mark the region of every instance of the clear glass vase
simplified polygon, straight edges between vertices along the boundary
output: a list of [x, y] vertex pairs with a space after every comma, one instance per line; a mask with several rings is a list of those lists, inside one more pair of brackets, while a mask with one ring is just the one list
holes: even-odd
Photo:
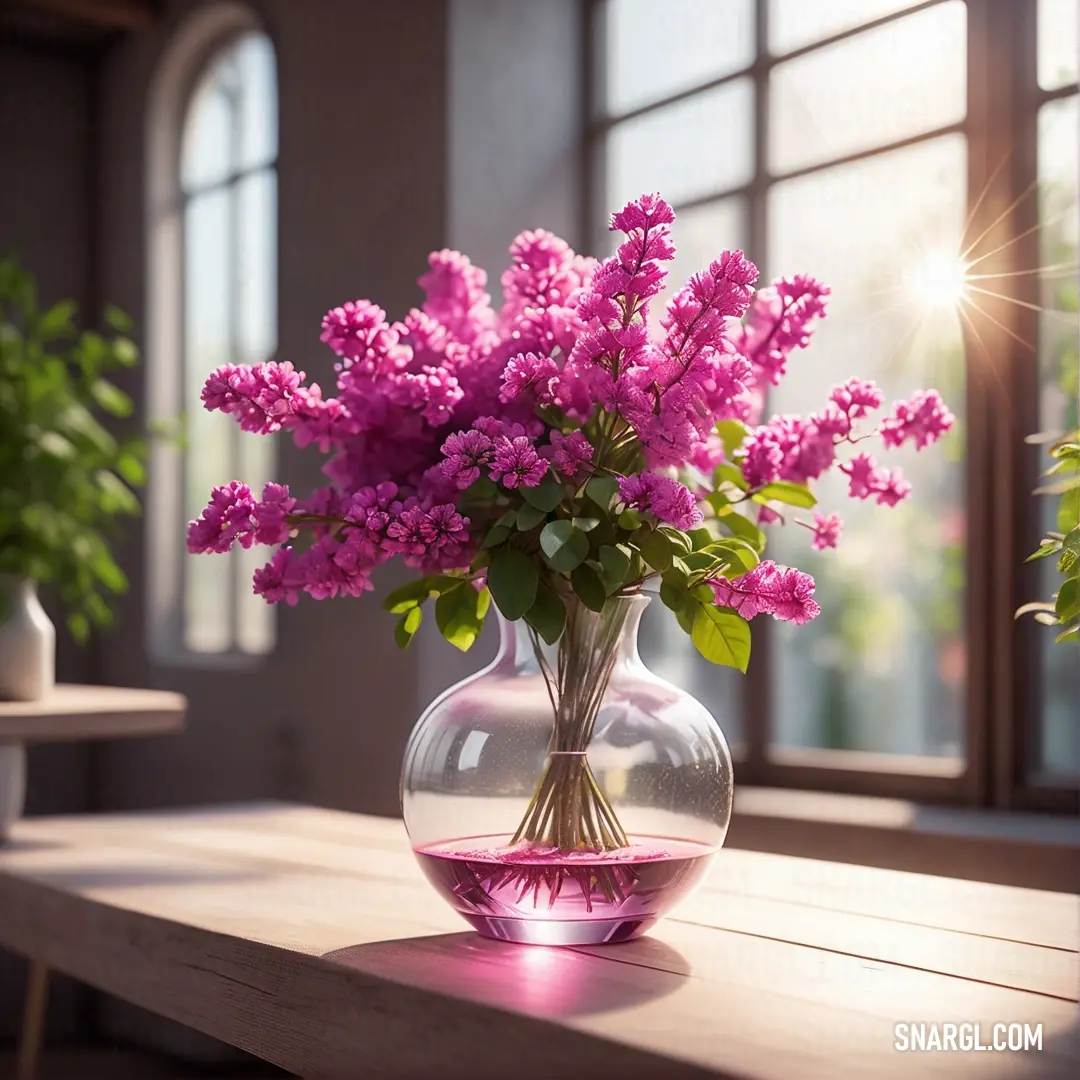
[[624, 941], [643, 933], [698, 884], [726, 835], [732, 806], [732, 766], [724, 735], [706, 708], [690, 695], [648, 671], [638, 654], [637, 633], [647, 596], [612, 597], [598, 615], [568, 597], [566, 630], [556, 647], [546, 646], [523, 620], [510, 623], [500, 617], [501, 642], [497, 658], [486, 668], [446, 691], [428, 707], [413, 732], [406, 751], [402, 780], [403, 813], [414, 851], [431, 883], [480, 933], [499, 939], [549, 945]]

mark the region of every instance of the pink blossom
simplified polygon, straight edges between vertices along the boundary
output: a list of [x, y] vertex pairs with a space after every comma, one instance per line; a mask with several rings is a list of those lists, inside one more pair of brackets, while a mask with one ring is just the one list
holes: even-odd
[[265, 485], [262, 494], [262, 501], [256, 503], [252, 511], [255, 525], [255, 543], [272, 545], [284, 543], [288, 539], [290, 530], [288, 516], [293, 510], [296, 504], [296, 499], [291, 497], [287, 486], [270, 482]]
[[274, 554], [269, 563], [254, 572], [253, 579], [253, 593], [261, 596], [269, 603], [277, 603], [283, 600], [291, 606], [295, 606], [298, 600], [300, 589], [294, 578], [290, 575], [294, 562], [294, 554], [292, 548], [280, 547]]
[[883, 400], [883, 394], [874, 382], [851, 378], [841, 385], [833, 388], [830, 394], [830, 400], [852, 420], [863, 418], [872, 410], [878, 408]]
[[721, 577], [712, 579], [707, 583], [712, 587], [716, 604], [723, 607], [729, 607], [749, 621], [759, 614], [769, 614], [778, 619], [802, 625], [818, 615], [821, 610], [812, 597], [815, 587], [814, 579], [810, 575], [793, 568], [782, 567], [766, 559], [752, 570], [732, 580]]
[[860, 453], [855, 455], [848, 461], [839, 466], [841, 472], [848, 476], [849, 482], [849, 497], [857, 499], [866, 499], [874, 490], [881, 472], [872, 456], [865, 453]]
[[814, 513], [812, 529], [813, 533], [812, 548], [819, 551], [836, 548], [843, 531], [843, 523], [838, 514], [833, 513], [826, 516], [819, 513]]
[[826, 314], [826, 300], [830, 289], [806, 275], [797, 275], [789, 279], [779, 279], [770, 286], [758, 291], [741, 332], [735, 342], [740, 351], [747, 356], [762, 381], [778, 384], [786, 372], [787, 358], [794, 349], [806, 347], [810, 342], [812, 322]]
[[520, 486], [533, 487], [537, 486], [545, 479], [549, 468], [548, 463], [540, 457], [532, 441], [526, 436], [519, 436], [511, 439], [501, 435], [495, 442], [494, 459], [490, 472], [491, 478], [500, 481], [506, 489]]
[[757, 519], [759, 525], [766, 526], [784, 522], [781, 514], [766, 505], [759, 505]]
[[234, 542], [238, 542], [245, 548], [249, 548], [255, 539], [253, 516], [257, 504], [248, 485], [235, 480], [226, 485], [213, 488], [210, 502], [198, 519], [189, 522], [187, 530], [187, 548], [190, 553], [224, 553], [230, 550]]
[[675, 479], [647, 472], [629, 476], [623, 476], [618, 479], [620, 498], [629, 508], [652, 514], [660, 521], [683, 530], [692, 529], [701, 522], [702, 516], [691, 491]]
[[387, 322], [385, 310], [367, 300], [357, 300], [332, 309], [323, 317], [320, 338], [339, 356], [346, 360], [349, 366], [356, 364], [370, 373], [380, 367], [386, 357], [398, 345], [399, 335]]
[[494, 457], [494, 444], [493, 439], [479, 430], [474, 429], [450, 435], [442, 444], [441, 451], [446, 456], [441, 466], [444, 474], [455, 481], [460, 489], [467, 488], [479, 478], [482, 470], [490, 465]]
[[210, 374], [202, 390], [201, 397], [205, 408], [210, 411], [220, 411], [237, 417], [243, 430], [259, 434], [268, 434], [278, 431], [294, 409], [294, 396], [305, 374], [296, 371], [290, 362], [271, 362], [254, 365], [223, 365]]
[[914, 393], [909, 399], [898, 401], [893, 404], [891, 413], [882, 424], [881, 433], [885, 445], [889, 447], [899, 447], [909, 440], [914, 441], [916, 449], [922, 449], [933, 443], [950, 430], [955, 422], [955, 417], [947, 408], [936, 390], [921, 390]]
[[911, 485], [904, 477], [901, 469], [897, 467], [890, 470], [882, 469], [876, 479], [873, 490], [876, 495], [876, 502], [880, 505], [892, 507], [909, 496], [912, 489]]
[[871, 496], [876, 496], [876, 502], [881, 505], [894, 506], [908, 496], [912, 490], [910, 484], [904, 477], [901, 468], [886, 469], [878, 466], [873, 457], [864, 453], [860, 453], [841, 465], [839, 470], [849, 477], [849, 497], [865, 500]]
[[467, 540], [467, 527], [470, 520], [457, 512], [452, 504], [434, 506], [427, 514], [420, 530], [424, 541], [438, 549], [452, 543], [461, 544]]
[[555, 470], [568, 479], [573, 479], [593, 457], [593, 447], [582, 432], [576, 430], [567, 436], [556, 430], [550, 433], [551, 460]]
[[508, 361], [502, 377], [502, 387], [500, 391], [500, 400], [504, 402], [512, 401], [524, 395], [530, 395], [541, 404], [550, 404], [554, 399], [554, 385], [560, 371], [554, 360], [546, 356], [540, 356], [531, 352], [525, 352], [513, 357]]
[[773, 417], [768, 423], [754, 430], [744, 443], [745, 455], [742, 464], [744, 479], [751, 488], [759, 488], [778, 479], [803, 484], [817, 478], [831, 466], [835, 457], [834, 437], [829, 430], [822, 431], [813, 418], [804, 419], [797, 416], [786, 415]]
[[418, 506], [401, 511], [400, 515], [386, 526], [386, 535], [390, 542], [390, 550], [405, 553], [418, 555], [423, 553], [426, 547], [425, 532], [429, 526], [427, 514]]

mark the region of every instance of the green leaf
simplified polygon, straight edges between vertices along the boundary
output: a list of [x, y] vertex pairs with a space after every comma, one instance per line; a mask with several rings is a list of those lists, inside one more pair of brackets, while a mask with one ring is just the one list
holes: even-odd
[[674, 611], [677, 623], [687, 635], [692, 635], [696, 606], [693, 602], [689, 601], [680, 608]]
[[116, 463], [116, 470], [123, 479], [130, 485], [134, 487], [141, 487], [146, 483], [147, 477], [146, 468], [138, 455], [129, 451], [121, 454]]
[[720, 437], [723, 443], [727, 460], [731, 461], [736, 450], [740, 449], [747, 435], [747, 429], [743, 423], [737, 420], [724, 420], [717, 423], [715, 427], [716, 432]]
[[1068, 534], [1061, 546], [1061, 552], [1057, 565], [1059, 571], [1063, 574], [1069, 574], [1080, 560], [1080, 526]]
[[518, 531], [528, 532], [547, 519], [547, 512], [528, 503], [524, 503], [516, 514], [516, 527]]
[[496, 546], [502, 543], [510, 536], [511, 530], [508, 526], [504, 525], [496, 524], [487, 533], [481, 545], [481, 550], [485, 550]]
[[572, 522], [575, 527], [586, 533], [593, 531], [600, 523], [599, 519], [594, 517], [573, 517]]
[[1028, 556], [1025, 562], [1028, 563], [1057, 554], [1062, 548], [1062, 543], [1055, 541], [1045, 541], [1036, 552]]
[[691, 635], [694, 645], [703, 656], [712, 663], [736, 668], [742, 672], [746, 673], [751, 651], [751, 634], [748, 622], [729, 608], [718, 608], [707, 604], [699, 603], [694, 614]]
[[730, 483], [740, 490], [747, 491], [747, 485], [740, 467], [730, 462], [722, 462], [714, 468], [713, 481], [714, 486], [718, 487], [723, 483]]
[[101, 509], [108, 514], [123, 514], [131, 516], [138, 516], [141, 512], [141, 505], [138, 499], [119, 477], [107, 470], [99, 470], [95, 477], [101, 492]]
[[433, 595], [437, 595], [444, 588], [452, 587], [450, 583], [457, 584], [462, 580], [443, 575], [428, 575], [408, 582], [390, 592], [383, 601], [383, 609], [393, 614], [406, 613], [421, 604]]
[[112, 304], [105, 307], [104, 316], [105, 323], [114, 331], [123, 334], [133, 334], [135, 328], [133, 320], [124, 312]]
[[802, 508], [811, 508], [817, 504], [817, 500], [806, 485], [785, 481], [777, 481], [764, 487], [757, 493], [764, 498]]
[[611, 583], [622, 584], [630, 567], [631, 555], [630, 549], [624, 544], [617, 545], [605, 545], [600, 548], [598, 554], [605, 575]]
[[571, 573], [571, 584], [575, 593], [584, 605], [592, 611], [599, 612], [603, 609], [607, 596], [607, 591], [599, 574], [587, 563], [582, 563]]
[[1075, 488], [1062, 495], [1059, 505], [1057, 519], [1058, 529], [1064, 533], [1069, 533], [1080, 524], [1080, 488]]
[[562, 500], [564, 492], [562, 486], [549, 478], [537, 486], [533, 487], [524, 486], [520, 488], [521, 495], [526, 501], [538, 509], [548, 512], [553, 511]]
[[672, 526], [666, 525], [660, 525], [657, 531], [661, 532], [668, 539], [670, 543], [674, 554], [688, 554], [693, 550], [692, 541], [684, 532]]
[[716, 542], [707, 549], [708, 553], [717, 555], [729, 563], [734, 563], [738, 568], [740, 573], [754, 569], [760, 561], [759, 554], [747, 541], [734, 538], [726, 538]]
[[745, 517], [737, 512], [733, 512], [724, 516], [719, 519], [721, 525], [726, 528], [736, 537], [744, 540], [757, 552], [764, 550], [766, 538], [760, 529]]
[[653, 530], [639, 545], [641, 553], [647, 564], [661, 573], [669, 569], [672, 562], [672, 550], [670, 541], [667, 536], [658, 530]]
[[730, 512], [731, 501], [725, 493], [719, 491], [715, 491], [707, 494], [704, 501], [711, 507], [718, 516]]
[[81, 645], [85, 644], [89, 637], [90, 631], [90, 626], [89, 621], [85, 615], [80, 612], [75, 612], [68, 616], [66, 623], [70, 633], [76, 644]]
[[133, 367], [138, 363], [139, 355], [139, 350], [133, 341], [125, 337], [118, 337], [113, 340], [111, 348], [112, 359], [118, 364], [125, 367]]
[[73, 461], [77, 456], [77, 451], [73, 444], [66, 438], [58, 433], [51, 431], [46, 431], [40, 435], [37, 441], [38, 448], [47, 455], [65, 461]]
[[77, 304], [71, 300], [65, 300], [55, 304], [39, 317], [35, 328], [37, 337], [46, 342], [62, 338], [72, 338], [77, 334], [72, 320], [77, 310]]
[[505, 618], [512, 621], [521, 618], [534, 604], [538, 588], [538, 574], [535, 562], [519, 549], [511, 547], [502, 547], [495, 554], [487, 573], [487, 585], [496, 604]]
[[1080, 641], [1080, 621], [1058, 633], [1055, 638], [1055, 644], [1063, 642], [1067, 640], [1072, 641]]
[[588, 481], [585, 487], [585, 494], [604, 511], [608, 511], [619, 494], [618, 481], [612, 476], [595, 476]]
[[407, 648], [416, 632], [421, 624], [424, 610], [418, 606], [414, 606], [400, 617], [394, 632], [394, 640], [398, 647], [403, 650]]
[[589, 551], [589, 543], [587, 535], [575, 527], [571, 521], [563, 519], [550, 522], [545, 526], [540, 535], [541, 548], [550, 565], [556, 570], [569, 573], [585, 560]]
[[475, 642], [483, 628], [485, 616], [490, 605], [491, 595], [489, 589], [477, 590], [468, 582], [440, 595], [435, 605], [435, 616], [437, 625], [443, 637], [461, 651], [468, 651]]
[[100, 407], [111, 416], [118, 417], [127, 417], [131, 415], [134, 409], [134, 403], [130, 397], [113, 384], [104, 379], [96, 379], [90, 386], [90, 394]]
[[691, 541], [693, 551], [701, 551], [713, 543], [714, 537], [708, 528], [701, 527], [691, 530], [688, 534]]
[[1074, 578], [1068, 578], [1062, 584], [1058, 592], [1055, 604], [1055, 611], [1062, 623], [1067, 622], [1075, 616], [1080, 614], [1080, 579]]
[[538, 587], [535, 602], [524, 617], [527, 622], [547, 644], [554, 645], [562, 635], [565, 625], [566, 614], [563, 602], [549, 586], [541, 582]]
[[1060, 625], [1060, 621], [1055, 613], [1043, 611], [1039, 611], [1034, 614], [1034, 619], [1044, 625], [1053, 626]]
[[617, 520], [619, 526], [624, 529], [631, 532], [637, 530], [641, 525], [643, 520], [640, 514], [636, 511], [632, 509], [625, 509], [620, 514]]
[[686, 588], [685, 583], [672, 578], [665, 578], [661, 584], [659, 592], [660, 597], [665, 606], [677, 613], [684, 609], [692, 600]]

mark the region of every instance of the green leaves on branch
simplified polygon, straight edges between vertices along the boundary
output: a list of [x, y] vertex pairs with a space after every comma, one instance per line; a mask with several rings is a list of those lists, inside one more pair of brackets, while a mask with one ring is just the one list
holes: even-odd
[[478, 590], [469, 578], [451, 574], [428, 575], [407, 583], [392, 591], [383, 601], [383, 609], [400, 616], [395, 629], [395, 641], [400, 648], [406, 648], [421, 625], [423, 616], [422, 605], [432, 597], [436, 598], [435, 617], [438, 628], [445, 639], [460, 650], [468, 651], [480, 635], [491, 600], [491, 594], [487, 588]]
[[757, 502], [764, 503], [770, 501], [776, 501], [800, 508], [811, 508], [817, 504], [817, 500], [805, 484], [799, 484], [787, 481], [776, 481], [761, 488], [754, 497]]
[[566, 615], [564, 603], [548, 585], [541, 582], [538, 586], [535, 601], [524, 616], [525, 620], [547, 644], [554, 645], [560, 638], [565, 627]]

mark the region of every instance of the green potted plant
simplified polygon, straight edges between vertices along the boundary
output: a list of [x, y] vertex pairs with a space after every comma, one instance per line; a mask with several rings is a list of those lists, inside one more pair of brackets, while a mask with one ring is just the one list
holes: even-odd
[[[1050, 452], [1053, 463], [1044, 477], [1044, 483], [1034, 493], [1059, 496], [1059, 500], [1055, 530], [1048, 531], [1040, 546], [1026, 561], [1033, 561], [1054, 557], [1061, 576], [1059, 586], [1049, 601], [1039, 601], [1026, 604], [1017, 610], [1017, 616], [1030, 612], [1042, 623], [1058, 628], [1057, 641], [1080, 641], [1080, 428], [1052, 441]], [[1035, 436], [1032, 441], [1046, 441], [1043, 436]]]
[[139, 352], [130, 337], [132, 322], [114, 307], [105, 311], [106, 334], [76, 328], [74, 301], [63, 301], [41, 310], [33, 277], [12, 259], [0, 260], [0, 700], [35, 700], [49, 693], [55, 678], [55, 630], [37, 597], [38, 586], [47, 586], [63, 605], [69, 630], [77, 642], [86, 641], [92, 626], [106, 627], [112, 620], [111, 598], [127, 589], [127, 579], [111, 553], [109, 537], [118, 518], [139, 514], [141, 504], [133, 491], [145, 482], [145, 442], [140, 438], [117, 439], [102, 423], [102, 417], [124, 418], [133, 414], [133, 401], [107, 377], [112, 370], [136, 365]]

